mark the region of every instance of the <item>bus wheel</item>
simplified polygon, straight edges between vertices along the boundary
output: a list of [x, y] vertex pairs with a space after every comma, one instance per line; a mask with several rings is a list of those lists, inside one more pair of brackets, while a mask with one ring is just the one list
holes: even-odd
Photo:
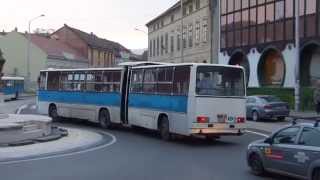
[[161, 138], [166, 141], [169, 141], [171, 137], [170, 131], [168, 118], [165, 116], [164, 115], [161, 119], [159, 126], [159, 130]]
[[54, 122], [60, 121], [59, 120], [59, 118], [57, 108], [55, 105], [50, 105], [49, 108], [49, 117], [51, 117]]
[[17, 91], [15, 94], [15, 98], [13, 99], [18, 100], [19, 96], [19, 93]]
[[101, 127], [105, 129], [110, 129], [112, 128], [112, 124], [110, 118], [109, 112], [106, 110], [104, 109], [100, 111], [99, 116], [99, 122]]

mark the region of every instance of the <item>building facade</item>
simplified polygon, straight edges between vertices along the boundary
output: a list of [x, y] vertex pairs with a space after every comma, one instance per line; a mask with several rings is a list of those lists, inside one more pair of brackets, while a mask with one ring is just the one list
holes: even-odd
[[112, 67], [117, 65], [117, 60], [121, 57], [121, 53], [130, 53], [130, 51], [119, 43], [111, 41], [98, 37], [92, 33], [87, 33], [75, 28], [69, 26], [65, 24], [64, 26], [55, 32], [51, 36], [52, 38], [60, 40], [82, 53], [82, 55], [89, 59], [89, 67]]
[[148, 61], [173, 62], [173, 63], [190, 62], [198, 62], [217, 63], [218, 51], [218, 26], [213, 26], [213, 24], [218, 24], [219, 18], [212, 18], [212, 14], [218, 13], [214, 10], [218, 8], [216, 0], [184, 0], [183, 5], [181, 10], [181, 1], [178, 2], [156, 18], [147, 23], [148, 31]]
[[295, 67], [296, 63], [295, 58], [296, 51], [300, 51], [300, 80], [302, 86], [312, 86], [316, 79], [320, 79], [320, 27], [319, 18], [320, 0], [299, 0], [300, 30], [300, 37], [301, 45], [299, 50], [295, 46], [295, 0], [220, 0], [220, 29], [221, 33], [220, 44], [219, 63], [224, 64], [241, 65], [246, 68], [248, 83], [249, 87], [294, 87], [295, 83]]
[[[31, 85], [29, 85], [31, 91], [36, 90], [37, 86], [37, 81], [39, 76], [40, 70], [51, 68], [84, 68], [88, 67], [88, 60], [71, 47], [57, 40], [51, 39], [49, 37], [45, 37], [33, 34], [31, 37], [30, 52], [30, 73]], [[4, 75], [15, 76], [27, 77], [27, 53], [28, 39], [26, 34], [20, 33], [16, 31], [13, 31], [8, 33], [4, 36], [0, 38], [0, 49], [3, 53], [3, 56], [6, 60], [3, 70]]]

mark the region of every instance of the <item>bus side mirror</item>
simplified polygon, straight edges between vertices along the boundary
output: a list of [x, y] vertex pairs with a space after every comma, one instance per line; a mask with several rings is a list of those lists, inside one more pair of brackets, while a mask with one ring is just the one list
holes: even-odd
[[266, 138], [264, 142], [268, 144], [272, 145], [273, 141], [271, 137], [268, 137], [267, 140]]

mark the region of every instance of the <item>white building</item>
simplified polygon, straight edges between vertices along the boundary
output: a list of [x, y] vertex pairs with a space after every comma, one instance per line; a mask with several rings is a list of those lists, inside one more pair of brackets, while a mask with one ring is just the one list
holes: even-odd
[[[149, 55], [148, 60], [151, 61], [172, 62], [176, 63], [185, 62], [200, 62], [217, 63], [218, 45], [219, 41], [217, 40], [219, 31], [212, 29], [212, 24], [218, 24], [218, 18], [212, 18], [212, 15], [216, 13], [211, 11], [212, 9], [216, 8], [216, 1], [206, 0], [183, 0], [183, 8], [181, 11], [181, 2], [179, 1], [162, 14], [147, 23], [148, 30], [149, 50], [148, 48]], [[180, 41], [182, 37], [184, 41]], [[216, 26], [218, 30], [220, 28]]]

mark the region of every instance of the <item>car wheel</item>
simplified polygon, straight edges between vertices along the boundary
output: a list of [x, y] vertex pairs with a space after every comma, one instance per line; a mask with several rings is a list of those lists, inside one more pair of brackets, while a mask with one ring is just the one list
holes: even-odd
[[58, 108], [54, 105], [50, 105], [49, 108], [49, 114], [48, 112], [49, 116], [50, 117], [51, 117], [53, 122], [58, 122], [59, 121], [59, 117], [57, 109]]
[[259, 118], [259, 113], [257, 111], [253, 111], [252, 114], [252, 120], [256, 122], [259, 121], [260, 117]]
[[265, 171], [264, 170], [263, 164], [261, 158], [256, 154], [252, 154], [249, 159], [249, 165], [253, 174], [260, 176], [264, 174]]
[[278, 117], [277, 120], [280, 121], [285, 121], [286, 117]]
[[312, 180], [320, 180], [320, 169], [316, 169], [314, 173], [313, 172]]
[[161, 138], [162, 139], [166, 141], [169, 141], [171, 137], [170, 131], [168, 118], [165, 115], [163, 118], [162, 116], [159, 126], [159, 130]]
[[112, 128], [112, 124], [110, 118], [109, 112], [106, 110], [104, 109], [100, 111], [99, 116], [99, 122], [101, 127], [105, 129], [110, 129]]

